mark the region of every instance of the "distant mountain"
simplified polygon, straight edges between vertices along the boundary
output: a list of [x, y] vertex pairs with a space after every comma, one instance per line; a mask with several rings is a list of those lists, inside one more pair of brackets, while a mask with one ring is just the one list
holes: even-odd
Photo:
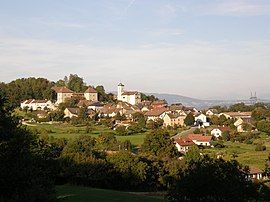
[[[177, 103], [181, 103], [186, 106], [190, 106], [195, 107], [199, 109], [202, 109], [211, 107], [219, 105], [222, 106], [228, 106], [236, 103], [243, 102], [247, 104], [250, 104], [250, 100], [207, 100], [197, 99], [175, 94], [171, 94], [155, 93], [144, 93], [147, 95], [153, 95], [158, 98], [161, 99], [165, 99], [168, 103], [169, 104]], [[270, 100], [258, 100], [258, 102], [261, 102], [270, 103]]]

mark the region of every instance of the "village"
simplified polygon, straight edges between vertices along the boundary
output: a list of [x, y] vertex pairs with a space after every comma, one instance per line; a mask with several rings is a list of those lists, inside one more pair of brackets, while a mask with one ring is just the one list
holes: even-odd
[[[94, 87], [89, 86], [84, 93], [75, 92], [69, 89], [65, 86], [57, 86], [52, 88], [55, 92], [57, 96], [55, 101], [49, 100], [40, 100], [30, 99], [22, 101], [20, 105], [21, 110], [34, 113], [36, 117], [29, 119], [23, 119], [23, 124], [29, 125], [34, 122], [44, 123], [63, 122], [71, 122], [80, 123], [81, 118], [86, 117], [96, 123], [105, 121], [109, 127], [119, 135], [127, 136], [143, 132], [144, 128], [152, 129], [163, 128], [171, 132], [171, 138], [173, 138], [175, 145], [182, 159], [189, 150], [196, 147], [202, 150], [201, 154], [209, 152], [212, 154], [215, 149], [224, 148], [227, 142], [243, 142], [251, 144], [259, 134], [258, 130], [255, 126], [252, 116], [252, 111], [225, 111], [214, 108], [200, 110], [190, 106], [184, 106], [180, 103], [168, 105], [167, 100], [142, 100], [140, 91], [125, 91], [124, 84], [120, 83], [117, 87], [117, 95], [114, 95], [114, 102], [107, 103], [99, 101], [99, 95]], [[267, 176], [263, 175], [263, 169], [261, 163], [259, 167], [252, 165], [247, 173], [247, 177], [254, 180], [266, 180]], [[62, 118], [58, 119], [48, 118], [53, 113], [60, 113], [62, 109]], [[256, 147], [262, 151], [266, 150], [266, 147], [258, 142]], [[217, 151], [215, 154], [217, 158], [221, 158], [225, 155]], [[233, 158], [237, 157], [237, 152], [232, 151]]]

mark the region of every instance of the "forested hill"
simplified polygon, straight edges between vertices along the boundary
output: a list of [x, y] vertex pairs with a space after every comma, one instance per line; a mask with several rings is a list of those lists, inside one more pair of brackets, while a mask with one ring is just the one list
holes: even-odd
[[[22, 100], [31, 99], [47, 99], [54, 100], [56, 99], [56, 95], [52, 88], [54, 86], [65, 86], [75, 92], [83, 92], [90, 86], [86, 84], [82, 78], [75, 74], [70, 74], [69, 77], [65, 76], [64, 78], [57, 81], [50, 81], [45, 78], [33, 78], [35, 77], [17, 79], [8, 83], [0, 83], [0, 90], [4, 92], [9, 103], [15, 107], [19, 105]], [[102, 85], [94, 87], [98, 93], [100, 101], [110, 101], [113, 99], [113, 95], [106, 93], [104, 87]]]

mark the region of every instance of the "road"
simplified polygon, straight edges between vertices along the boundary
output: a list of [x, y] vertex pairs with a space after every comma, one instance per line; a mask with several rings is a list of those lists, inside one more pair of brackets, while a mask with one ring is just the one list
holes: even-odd
[[181, 137], [181, 136], [185, 136], [189, 134], [192, 134], [194, 130], [198, 128], [196, 125], [195, 127], [191, 127], [190, 129], [183, 131], [182, 132], [177, 134], [178, 135], [176, 135], [171, 138], [177, 139]]

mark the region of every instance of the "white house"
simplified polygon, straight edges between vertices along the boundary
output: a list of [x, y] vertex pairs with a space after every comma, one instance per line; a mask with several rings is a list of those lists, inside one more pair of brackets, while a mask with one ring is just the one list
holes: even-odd
[[207, 121], [207, 116], [203, 114], [201, 114], [195, 117], [195, 123], [200, 124], [200, 126], [207, 127], [211, 124]]
[[126, 102], [133, 105], [137, 104], [141, 102], [141, 94], [139, 92], [135, 91], [124, 91], [124, 86], [121, 82], [118, 86], [117, 99], [117, 100], [121, 101]]
[[263, 178], [263, 171], [259, 169], [254, 167], [250, 167], [249, 171], [244, 171], [244, 172], [246, 175], [247, 179], [252, 180], [262, 180]]
[[184, 154], [187, 153], [190, 148], [191, 147], [195, 145], [195, 144], [191, 139], [182, 137], [183, 138], [180, 138], [176, 140], [175, 141], [175, 145], [177, 149], [179, 152]]
[[234, 125], [237, 129], [237, 132], [245, 132], [243, 128], [243, 126], [244, 122], [242, 118], [238, 118], [234, 123]]
[[227, 127], [218, 127], [211, 130], [211, 135], [216, 137], [217, 138], [222, 137], [223, 132], [228, 131], [229, 131], [231, 130]]
[[209, 116], [218, 115], [217, 110], [215, 109], [210, 109], [206, 111], [206, 115]]
[[26, 100], [21, 103], [20, 106], [22, 109], [26, 108], [34, 110], [34, 111], [39, 110], [51, 109], [54, 110], [55, 106], [53, 104], [50, 100], [42, 100], [28, 99], [30, 100]]

